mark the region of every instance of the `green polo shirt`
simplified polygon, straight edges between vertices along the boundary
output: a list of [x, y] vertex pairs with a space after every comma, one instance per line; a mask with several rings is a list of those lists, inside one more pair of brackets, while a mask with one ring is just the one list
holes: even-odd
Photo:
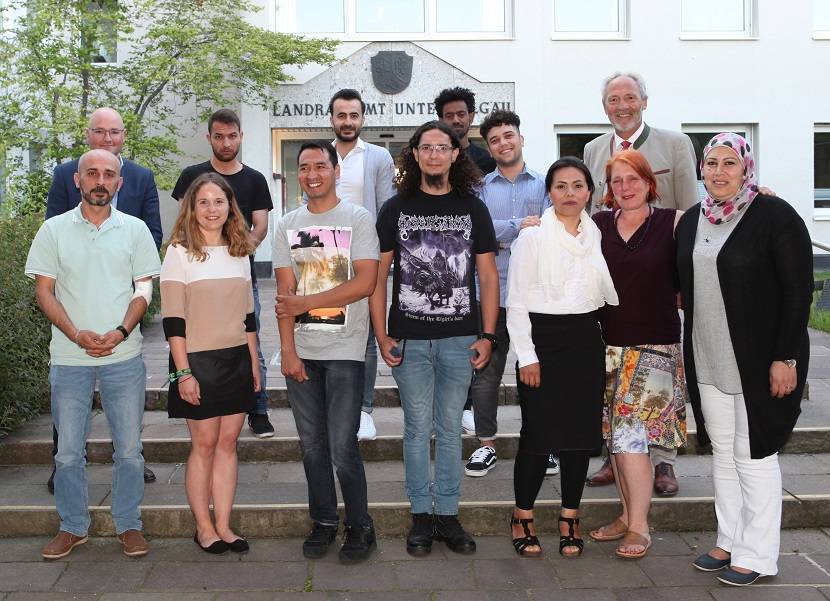
[[[160, 259], [151, 234], [143, 221], [113, 209], [109, 218], [98, 228], [84, 218], [79, 205], [75, 209], [46, 220], [37, 233], [30, 248], [24, 273], [33, 279], [37, 274], [56, 279], [55, 293], [70, 319], [77, 328], [102, 334], [113, 329], [122, 322], [134, 292], [133, 281], [150, 276], [157, 277], [160, 272]], [[130, 359], [140, 354], [142, 338], [139, 328], [135, 328], [129, 338], [115, 347], [112, 355], [99, 358], [91, 357], [53, 325], [50, 346], [51, 363], [59, 365], [94, 366], [110, 364]]]

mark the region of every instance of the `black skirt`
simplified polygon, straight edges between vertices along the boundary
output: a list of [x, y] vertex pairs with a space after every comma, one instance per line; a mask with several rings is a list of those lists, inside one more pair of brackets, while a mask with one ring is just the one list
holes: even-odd
[[[250, 353], [247, 344], [230, 348], [188, 353], [189, 366], [200, 387], [200, 405], [196, 406], [186, 402], [180, 398], [177, 381], [170, 385], [168, 396], [168, 416], [172, 418], [205, 419], [225, 415], [250, 412], [255, 406], [255, 396]], [[169, 367], [171, 373], [177, 371], [171, 354], [169, 358]]]
[[557, 315], [530, 313], [531, 335], [540, 364], [541, 384], [539, 388], [528, 387], [519, 380], [517, 367], [517, 384], [522, 416], [522, 423], [519, 446], [522, 450], [538, 454], [556, 454], [562, 450], [586, 450], [599, 455], [602, 445], [602, 409], [604, 389], [604, 366], [605, 346], [596, 312], [583, 314]]

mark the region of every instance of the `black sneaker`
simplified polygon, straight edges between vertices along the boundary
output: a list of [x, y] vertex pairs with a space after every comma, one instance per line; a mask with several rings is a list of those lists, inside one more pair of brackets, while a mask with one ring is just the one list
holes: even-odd
[[417, 514], [412, 514], [412, 525], [407, 536], [406, 545], [407, 551], [410, 555], [417, 556], [427, 556], [431, 551], [433, 539], [434, 524], [432, 515], [428, 513], [419, 513]]
[[303, 556], [310, 559], [317, 559], [321, 558], [327, 553], [329, 546], [336, 540], [337, 530], [337, 526], [328, 526], [314, 522], [312, 530], [306, 538], [303, 544]]
[[273, 437], [275, 432], [273, 425], [270, 422], [267, 414], [254, 414], [248, 416], [248, 424], [254, 435], [258, 438], [264, 438]]
[[143, 479], [145, 483], [152, 483], [156, 481], [156, 476], [152, 470], [145, 465], [143, 469]]
[[497, 461], [497, 457], [495, 448], [491, 446], [482, 446], [471, 455], [465, 467], [465, 475], [472, 477], [481, 477], [486, 475], [495, 465]]
[[463, 554], [473, 554], [476, 550], [476, 543], [472, 536], [464, 530], [459, 521], [457, 515], [435, 515], [434, 540], [445, 542], [452, 551]]
[[369, 556], [373, 548], [376, 544], [376, 538], [375, 531], [373, 526], [363, 527], [347, 527], [345, 529], [345, 537], [344, 542], [339, 552], [339, 558], [341, 562], [348, 563], [352, 563], [366, 560]]
[[50, 494], [54, 495], [54, 480], [56, 471], [56, 467], [53, 466], [53, 468], [50, 476], [47, 482], [47, 487]]
[[546, 468], [545, 475], [555, 475], [560, 473], [560, 468], [555, 456], [552, 454], [550, 454], [548, 460], [547, 466]]

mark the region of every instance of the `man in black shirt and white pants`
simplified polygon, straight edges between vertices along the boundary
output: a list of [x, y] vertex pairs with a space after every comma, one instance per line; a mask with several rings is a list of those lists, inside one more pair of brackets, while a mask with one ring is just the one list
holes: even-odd
[[[484, 368], [496, 342], [495, 329], [499, 306], [498, 274], [495, 262], [497, 243], [488, 209], [473, 193], [480, 180], [478, 170], [466, 156], [454, 131], [444, 123], [434, 120], [419, 127], [408, 144], [398, 194], [387, 201], [378, 214], [377, 227], [381, 253], [377, 287], [370, 300], [371, 317], [379, 349], [398, 385], [404, 416], [404, 456], [407, 492], [414, 520], [407, 538], [407, 551], [415, 556], [430, 553], [433, 540], [445, 541], [453, 552], [474, 553], [477, 544], [457, 520], [461, 471], [461, 415], [474, 369]], [[395, 264], [388, 327], [386, 321], [386, 281], [393, 258]], [[430, 439], [435, 432], [434, 483], [430, 476]], [[480, 288], [481, 335], [474, 274], [478, 272]]]

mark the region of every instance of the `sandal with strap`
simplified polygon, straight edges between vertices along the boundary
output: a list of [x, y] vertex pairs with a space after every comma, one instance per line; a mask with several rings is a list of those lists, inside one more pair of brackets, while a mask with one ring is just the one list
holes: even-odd
[[[523, 529], [525, 536], [521, 537], [513, 538], [512, 541], [514, 548], [519, 555], [523, 557], [542, 557], [542, 550], [537, 536], [530, 533], [529, 524], [534, 523], [534, 518], [517, 518], [511, 515], [510, 520], [511, 537], [512, 535], [512, 525], [521, 525]], [[533, 546], [539, 547], [539, 551], [528, 551], [527, 548]]]
[[[652, 541], [650, 535], [646, 535], [633, 531], [628, 531], [615, 551], [616, 556], [625, 559], [638, 559], [644, 557], [652, 545]], [[642, 551], [633, 552], [625, 551], [626, 547], [639, 546], [643, 548]]]
[[[559, 552], [565, 557], [577, 557], [582, 554], [584, 547], [584, 539], [575, 537], [575, 526], [579, 524], [579, 518], [573, 518], [565, 517], [560, 515], [558, 521], [568, 524], [569, 530], [567, 535], [560, 535]], [[566, 547], [576, 547], [579, 551], [567, 553], [563, 552]]]
[[612, 522], [588, 533], [593, 540], [600, 542], [607, 541], [614, 541], [623, 538], [628, 530], [628, 525], [619, 518], [617, 518]]

